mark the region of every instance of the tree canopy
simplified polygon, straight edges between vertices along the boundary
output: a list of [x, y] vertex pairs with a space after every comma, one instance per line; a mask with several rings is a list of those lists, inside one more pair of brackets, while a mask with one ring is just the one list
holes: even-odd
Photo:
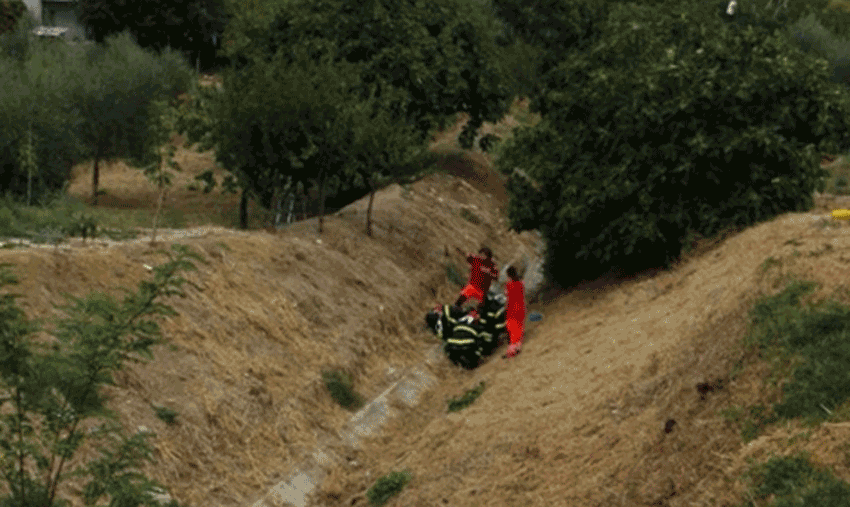
[[470, 113], [471, 120], [463, 136], [464, 145], [470, 146], [476, 129], [485, 121], [496, 121], [502, 117], [514, 96], [513, 82], [505, 76], [500, 58], [504, 55], [496, 40], [503, 30], [486, 5], [458, 0], [370, 0], [365, 3], [353, 3], [340, 0], [291, 0], [271, 3], [249, 10], [225, 31], [225, 53], [240, 70], [252, 60], [270, 61], [277, 56], [284, 61], [292, 61], [294, 48], [302, 48], [314, 61], [328, 56], [334, 62], [342, 61], [360, 65], [361, 78], [352, 91], [365, 99], [374, 88], [377, 95], [392, 94], [393, 89], [404, 91], [396, 108], [406, 110], [406, 120], [416, 126], [423, 143], [436, 128], [442, 127], [459, 111]]
[[535, 128], [524, 129], [500, 147], [496, 167], [510, 177], [510, 219], [517, 229], [539, 228], [548, 242], [547, 269], [552, 280], [565, 286], [620, 266], [626, 273], [669, 264], [680, 255], [684, 238], [691, 233], [708, 236], [728, 227], [750, 225], [784, 212], [811, 208], [813, 191], [821, 187], [824, 174], [819, 166], [819, 152], [834, 150], [850, 136], [847, 95], [830, 81], [827, 62], [804, 55], [782, 34], [769, 28], [731, 23], [711, 4], [681, 4], [663, 10], [633, 7], [615, 10], [603, 24], [602, 35], [590, 51], [572, 55], [552, 70], [539, 106], [548, 113]]

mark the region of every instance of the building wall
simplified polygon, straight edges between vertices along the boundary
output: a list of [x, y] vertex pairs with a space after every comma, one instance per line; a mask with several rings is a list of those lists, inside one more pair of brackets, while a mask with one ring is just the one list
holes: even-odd
[[42, 23], [41, 18], [41, 0], [23, 0], [26, 6], [29, 11], [38, 22], [40, 24]]

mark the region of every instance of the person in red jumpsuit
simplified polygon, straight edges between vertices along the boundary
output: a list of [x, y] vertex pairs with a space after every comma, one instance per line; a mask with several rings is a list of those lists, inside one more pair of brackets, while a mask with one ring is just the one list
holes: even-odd
[[468, 283], [464, 288], [455, 303], [455, 306], [460, 307], [469, 299], [476, 299], [480, 302], [477, 308], [476, 315], [480, 315], [484, 300], [487, 293], [493, 280], [498, 279], [499, 272], [493, 261], [493, 255], [491, 250], [486, 247], [482, 247], [479, 251], [479, 255], [475, 255], [471, 253], [466, 254], [458, 248], [455, 250], [462, 255], [466, 255], [466, 259], [471, 267], [470, 275]]
[[526, 310], [524, 288], [524, 284], [514, 266], [510, 266], [507, 270], [508, 280], [505, 291], [507, 300], [507, 306], [505, 314], [505, 327], [509, 334], [510, 344], [504, 357], [509, 358], [513, 357], [520, 352], [524, 337], [524, 323], [526, 315]]

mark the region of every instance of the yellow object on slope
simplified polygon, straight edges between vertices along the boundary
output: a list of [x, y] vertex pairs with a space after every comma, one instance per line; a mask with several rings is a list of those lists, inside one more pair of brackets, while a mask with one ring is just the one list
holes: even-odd
[[850, 210], [846, 209], [840, 209], [836, 210], [833, 210], [832, 215], [834, 219], [849, 220], [850, 220]]

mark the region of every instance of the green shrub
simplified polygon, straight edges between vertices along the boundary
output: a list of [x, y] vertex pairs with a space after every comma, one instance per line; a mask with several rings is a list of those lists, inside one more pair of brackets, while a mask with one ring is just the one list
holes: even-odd
[[362, 407], [365, 401], [362, 397], [353, 390], [353, 381], [351, 375], [345, 372], [337, 370], [326, 370], [322, 372], [323, 380], [333, 399], [342, 407], [349, 410], [356, 410]]
[[64, 228], [64, 232], [71, 236], [79, 236], [85, 239], [98, 237], [98, 221], [90, 214], [80, 212], [76, 212], [71, 215], [68, 225]]
[[728, 227], [743, 227], [769, 219], [783, 212], [810, 210], [813, 190], [822, 190], [826, 173], [819, 165], [819, 152], [835, 152], [850, 136], [850, 102], [841, 87], [831, 82], [827, 63], [804, 54], [788, 39], [767, 27], [726, 22], [714, 3], [671, 3], [663, 9], [636, 7], [612, 13], [594, 50], [566, 59], [548, 73], [549, 90], [532, 106], [543, 112], [543, 119], [536, 127], [521, 129], [499, 146], [496, 167], [508, 177], [509, 215], [513, 229], [539, 229], [547, 242], [546, 277], [566, 287], [619, 266], [624, 274], [670, 264], [682, 254], [682, 241], [691, 231], [709, 237]]
[[478, 386], [465, 392], [460, 398], [451, 399], [448, 403], [448, 412], [454, 412], [459, 411], [471, 405], [482, 393], [485, 387], [485, 383], [481, 382]]
[[[0, 464], [3, 470], [4, 492], [0, 497], [0, 506], [41, 507], [72, 505], [66, 497], [70, 492], [58, 487], [66, 477], [79, 476], [89, 480], [78, 493], [78, 504], [157, 507], [154, 495], [161, 485], [138, 472], [143, 463], [152, 459], [153, 450], [148, 440], [150, 433], [140, 432], [127, 437], [116, 414], [106, 409], [102, 386], [113, 383], [113, 373], [123, 368], [128, 360], [139, 362], [152, 359], [151, 347], [164, 342], [156, 317], [177, 315], [172, 308], [157, 301], [166, 296], [185, 295], [181, 287], [188, 282], [178, 273], [196, 268], [190, 260], [202, 258], [182, 245], [173, 245], [168, 263], [154, 268], [153, 280], [141, 281], [137, 292], [128, 291], [122, 302], [104, 293], [93, 293], [81, 298], [66, 296], [68, 304], [58, 307], [66, 316], [54, 319], [54, 326], [47, 331], [58, 339], [54, 346], [40, 346], [31, 337], [42, 329], [40, 322], [29, 320], [16, 303], [17, 296], [4, 291], [0, 295], [0, 339], [5, 354], [0, 366], [0, 382], [7, 396], [2, 399], [3, 414], [0, 418]], [[100, 455], [83, 461], [71, 459], [86, 440], [93, 443]], [[18, 282], [5, 264], [0, 269], [0, 289]], [[97, 419], [106, 421], [87, 432], [88, 422]]]
[[157, 417], [165, 422], [170, 425], [175, 423], [178, 412], [163, 406], [152, 405]]
[[466, 208], [462, 208], [459, 212], [460, 216], [472, 223], [476, 225], [480, 224], [481, 222], [480, 218], [468, 209]]
[[465, 278], [463, 276], [453, 264], [445, 264], [446, 273], [447, 277], [450, 282], [460, 286], [464, 286], [466, 282]]
[[372, 487], [367, 490], [366, 496], [372, 506], [382, 506], [392, 497], [398, 494], [408, 483], [412, 479], [411, 474], [407, 471], [402, 472], [393, 472], [378, 479]]

